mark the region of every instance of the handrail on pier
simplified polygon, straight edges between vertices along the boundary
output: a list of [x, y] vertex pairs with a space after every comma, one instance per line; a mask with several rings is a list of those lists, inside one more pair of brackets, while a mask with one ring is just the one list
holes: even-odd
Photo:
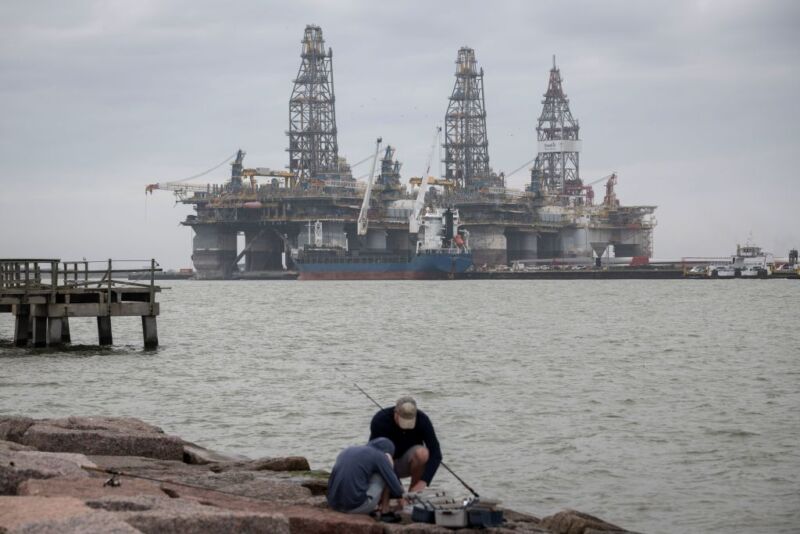
[[[114, 263], [139, 263], [147, 260], [116, 260], [108, 259], [105, 269], [90, 268], [90, 264], [99, 262], [86, 260], [76, 261], [62, 261], [58, 259], [0, 259], [0, 293], [24, 294], [35, 293], [39, 295], [49, 293], [54, 303], [57, 292], [81, 288], [88, 288], [96, 283], [96, 289], [104, 288], [107, 295], [106, 303], [110, 304], [112, 290], [129, 287], [150, 288], [151, 303], [155, 292], [155, 273], [163, 270], [153, 258], [149, 260], [149, 266], [138, 268], [115, 268]], [[136, 283], [114, 276], [132, 273], [133, 272], [143, 272], [151, 274], [149, 284]]]

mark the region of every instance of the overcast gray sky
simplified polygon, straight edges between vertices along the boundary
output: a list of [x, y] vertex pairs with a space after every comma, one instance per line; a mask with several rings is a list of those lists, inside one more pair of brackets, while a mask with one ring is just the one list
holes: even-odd
[[[433, 127], [442, 122], [452, 85], [458, 47], [471, 46], [484, 70], [490, 157], [494, 170], [510, 172], [536, 155], [535, 127], [553, 53], [557, 56], [573, 113], [581, 123], [583, 180], [587, 182], [616, 170], [619, 174], [618, 194], [623, 204], [657, 204], [656, 258], [728, 254], [748, 237], [780, 256], [800, 244], [800, 193], [796, 173], [800, 144], [800, 2], [790, 1], [466, 1], [213, 2], [200, 0], [70, 1], [19, 0], [0, 3], [0, 257], [157, 258], [165, 267], [191, 266], [191, 230], [177, 225], [190, 211], [163, 191], [145, 199], [145, 184], [182, 178], [208, 169], [241, 147], [247, 151], [246, 166], [285, 167], [288, 100], [299, 63], [300, 41], [306, 23], [321, 25], [328, 46], [333, 48], [340, 153], [354, 163], [369, 154], [378, 135], [397, 148], [405, 179], [423, 172]], [[523, 171], [509, 179], [510, 186], [523, 188], [530, 176]], [[223, 182], [229, 172], [224, 167], [210, 178]]]

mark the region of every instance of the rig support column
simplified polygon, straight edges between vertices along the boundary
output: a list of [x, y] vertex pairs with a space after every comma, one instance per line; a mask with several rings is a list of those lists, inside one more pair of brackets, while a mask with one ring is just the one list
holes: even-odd
[[245, 255], [245, 268], [246, 272], [263, 271], [268, 270], [270, 247], [268, 236], [266, 231], [252, 230], [245, 230], [245, 246], [249, 248]]
[[107, 315], [105, 316], [97, 316], [98, 337], [99, 345], [103, 346], [106, 345], [112, 345], [113, 343], [111, 321], [111, 317]]
[[144, 341], [144, 348], [156, 348], [158, 345], [157, 322], [156, 316], [142, 316], [142, 326]]
[[229, 279], [236, 267], [234, 263], [237, 255], [237, 231], [228, 227], [198, 224], [193, 226], [195, 233], [193, 240], [193, 251], [192, 258], [195, 269], [200, 279]]
[[507, 250], [507, 240], [502, 226], [496, 225], [483, 225], [479, 226], [466, 226], [470, 233], [470, 247], [473, 253], [473, 261], [476, 266], [486, 265], [499, 265], [508, 263]]
[[14, 344], [18, 347], [23, 347], [27, 345], [30, 338], [29, 332], [30, 326], [30, 306], [26, 304], [17, 306], [15, 321]]

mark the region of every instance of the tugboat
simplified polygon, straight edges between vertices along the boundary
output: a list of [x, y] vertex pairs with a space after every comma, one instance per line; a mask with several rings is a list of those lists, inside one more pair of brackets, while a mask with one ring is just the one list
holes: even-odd
[[770, 275], [774, 266], [774, 258], [772, 254], [763, 252], [761, 247], [748, 243], [745, 246], [737, 245], [736, 253], [731, 259], [729, 264], [715, 266], [711, 268], [712, 277], [723, 278], [732, 278], [736, 277], [749, 278], [764, 278]]

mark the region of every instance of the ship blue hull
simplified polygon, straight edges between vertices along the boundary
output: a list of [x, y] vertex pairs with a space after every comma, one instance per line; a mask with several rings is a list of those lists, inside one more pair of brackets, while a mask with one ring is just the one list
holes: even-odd
[[471, 254], [467, 253], [453, 254], [441, 253], [419, 254], [406, 262], [393, 262], [371, 261], [367, 258], [339, 258], [335, 261], [325, 262], [296, 262], [300, 280], [399, 280], [422, 279], [446, 279], [465, 272], [473, 263]]

